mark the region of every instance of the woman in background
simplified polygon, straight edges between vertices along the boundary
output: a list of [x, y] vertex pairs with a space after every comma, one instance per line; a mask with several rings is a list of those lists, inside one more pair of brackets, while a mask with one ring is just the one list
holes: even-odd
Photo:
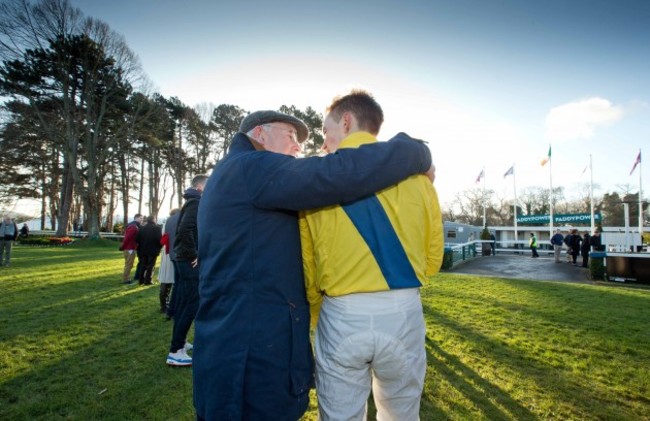
[[165, 224], [163, 235], [161, 239], [161, 244], [163, 247], [161, 251], [161, 262], [158, 274], [158, 278], [160, 283], [160, 312], [164, 314], [168, 312], [170, 301], [170, 296], [174, 283], [174, 268], [172, 259], [173, 249], [173, 241], [175, 234], [175, 225], [179, 208], [170, 210], [170, 216]]

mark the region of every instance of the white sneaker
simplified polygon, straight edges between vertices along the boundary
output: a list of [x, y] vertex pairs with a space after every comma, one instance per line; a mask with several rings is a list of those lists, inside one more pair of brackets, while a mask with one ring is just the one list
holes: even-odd
[[193, 350], [193, 344], [188, 342], [187, 341], [184, 345], [184, 350], [187, 352]]
[[166, 360], [167, 365], [174, 366], [192, 366], [192, 358], [186, 354], [185, 348], [180, 348], [177, 352], [173, 353], [169, 353]]

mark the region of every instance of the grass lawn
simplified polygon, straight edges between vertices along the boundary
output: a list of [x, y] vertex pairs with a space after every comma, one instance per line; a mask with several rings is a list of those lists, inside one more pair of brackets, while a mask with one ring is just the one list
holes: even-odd
[[[441, 274], [422, 290], [427, 326], [428, 369], [421, 411], [421, 420], [650, 420], [650, 289], [609, 284], [591, 285], [484, 278], [453, 274]], [[191, 369], [166, 367], [165, 362], [172, 326], [158, 312], [158, 286], [145, 287], [120, 284], [122, 259], [115, 242], [103, 242], [93, 246], [84, 245], [50, 248], [15, 247], [11, 267], [0, 269], [0, 420], [190, 420], [194, 419], [191, 394]], [[303, 419], [316, 420], [314, 405]]]

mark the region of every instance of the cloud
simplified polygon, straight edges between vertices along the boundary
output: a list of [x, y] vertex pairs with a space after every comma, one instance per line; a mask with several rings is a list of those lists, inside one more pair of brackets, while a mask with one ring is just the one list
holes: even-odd
[[548, 140], [554, 141], [563, 140], [586, 139], [593, 137], [596, 128], [600, 126], [606, 126], [618, 121], [623, 117], [624, 112], [622, 107], [613, 105], [610, 101], [602, 98], [595, 97], [561, 105], [551, 109], [546, 117], [545, 125], [546, 131], [545, 135]]

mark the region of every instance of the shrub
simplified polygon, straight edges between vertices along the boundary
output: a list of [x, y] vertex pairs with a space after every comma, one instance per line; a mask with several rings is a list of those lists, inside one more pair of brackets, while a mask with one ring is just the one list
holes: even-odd
[[24, 238], [19, 238], [19, 243], [23, 245], [49, 245], [49, 238], [47, 237], [39, 236], [35, 236], [31, 235], [31, 236]]
[[53, 245], [65, 245], [73, 242], [73, 240], [69, 237], [49, 237], [48, 239], [50, 244]]
[[[592, 256], [589, 262], [589, 267], [591, 279], [596, 279], [605, 280], [605, 270], [604, 261], [603, 257], [594, 257], [592, 252]], [[602, 252], [598, 255], [603, 254]]]
[[451, 247], [445, 247], [444, 252], [441, 268], [441, 270], [447, 270], [452, 268], [453, 266], [453, 251]]
[[74, 241], [69, 237], [56, 237], [34, 236], [30, 236], [25, 238], [21, 238], [18, 242], [22, 245], [45, 246], [62, 245], [66, 245], [71, 243]]

